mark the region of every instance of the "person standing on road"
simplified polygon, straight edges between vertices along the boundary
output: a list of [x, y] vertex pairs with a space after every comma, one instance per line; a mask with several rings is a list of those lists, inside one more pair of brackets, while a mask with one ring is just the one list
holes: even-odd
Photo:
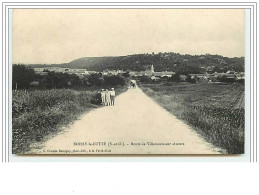
[[105, 94], [106, 106], [109, 106], [111, 103], [110, 91], [107, 89], [106, 88]]
[[115, 92], [114, 88], [111, 88], [110, 94], [111, 100], [111, 105], [114, 106], [115, 98]]
[[105, 105], [105, 93], [104, 89], [101, 89], [101, 97], [102, 105]]

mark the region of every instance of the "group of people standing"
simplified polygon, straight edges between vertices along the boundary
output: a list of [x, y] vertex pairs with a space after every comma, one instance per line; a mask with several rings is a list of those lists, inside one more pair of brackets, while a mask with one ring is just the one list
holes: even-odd
[[105, 89], [101, 89], [101, 93], [100, 91], [101, 97], [102, 105], [107, 106], [114, 106], [115, 100], [115, 92], [114, 88], [109, 89], [111, 90]]
[[131, 80], [129, 84], [128, 88], [136, 88], [137, 86], [136, 80]]

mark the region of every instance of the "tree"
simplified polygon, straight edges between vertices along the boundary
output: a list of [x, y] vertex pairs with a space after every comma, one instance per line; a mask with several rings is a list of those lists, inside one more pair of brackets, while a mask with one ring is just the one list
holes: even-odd
[[29, 88], [29, 84], [33, 81], [36, 76], [35, 75], [34, 70], [23, 65], [13, 65], [13, 73], [12, 88], [15, 89], [16, 89], [17, 86], [17, 89], [25, 89]]
[[197, 81], [197, 77], [193, 78], [189, 75], [187, 75], [186, 81], [190, 83], [196, 83]]
[[130, 74], [128, 70], [127, 72], [122, 74], [124, 76], [122, 77], [129, 78], [130, 76]]
[[142, 75], [140, 78], [140, 82], [146, 83], [144, 82], [150, 82], [151, 80], [148, 76]]
[[180, 75], [182, 74], [179, 73], [175, 73], [177, 74], [173, 74], [170, 78], [169, 76], [168, 81], [179, 82], [180, 82]]
[[104, 84], [107, 86], [116, 86], [121, 85], [121, 86], [125, 84], [125, 82], [124, 78], [116, 75], [111, 75], [113, 76], [105, 76], [104, 79]]
[[88, 83], [89, 82], [91, 86], [102, 86], [104, 82], [104, 81], [103, 77], [99, 74], [91, 74], [88, 79]]
[[229, 83], [233, 83], [237, 80], [234, 78], [228, 78], [228, 77], [224, 75], [224, 76], [218, 78], [218, 81], [221, 82]]

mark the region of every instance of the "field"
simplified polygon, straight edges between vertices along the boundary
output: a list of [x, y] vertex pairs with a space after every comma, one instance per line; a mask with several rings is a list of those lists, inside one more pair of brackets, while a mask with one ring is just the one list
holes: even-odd
[[[13, 96], [12, 107], [12, 153], [25, 153], [30, 150], [34, 143], [40, 142], [62, 130], [62, 128], [68, 125], [75, 120], [82, 114], [94, 108], [98, 107], [98, 105], [92, 105], [91, 100], [95, 97], [96, 93], [95, 91], [64, 89], [53, 89], [49, 90], [33, 90], [29, 91], [21, 90], [13, 91], [12, 98]], [[117, 94], [123, 92], [123, 87], [116, 90]]]
[[231, 84], [223, 85], [225, 84], [205, 83], [194, 84], [184, 83], [169, 83], [163, 84], [139, 84], [140, 88], [148, 95], [167, 110], [175, 115], [175, 116], [184, 121], [191, 126], [203, 137], [209, 142], [223, 149], [224, 153], [233, 154], [239, 154], [244, 152], [244, 85], [240, 84]]

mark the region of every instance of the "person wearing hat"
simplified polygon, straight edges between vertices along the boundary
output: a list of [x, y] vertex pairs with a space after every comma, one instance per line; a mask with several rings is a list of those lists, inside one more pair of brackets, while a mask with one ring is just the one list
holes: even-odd
[[115, 92], [114, 88], [111, 88], [110, 95], [111, 101], [111, 105], [114, 106], [115, 98]]
[[105, 93], [104, 89], [101, 89], [101, 97], [102, 105], [105, 105]]

